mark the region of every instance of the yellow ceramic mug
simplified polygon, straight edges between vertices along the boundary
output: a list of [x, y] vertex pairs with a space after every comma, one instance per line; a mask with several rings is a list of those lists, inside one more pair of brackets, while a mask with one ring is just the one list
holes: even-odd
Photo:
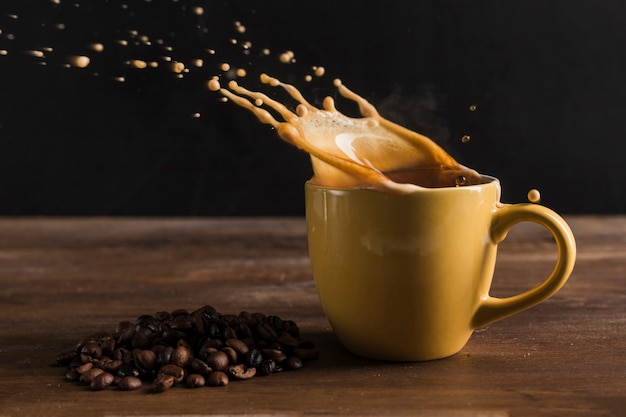
[[[423, 189], [408, 195], [393, 195], [369, 190], [328, 188], [307, 183], [305, 187], [308, 242], [314, 278], [324, 310], [335, 333], [343, 345], [355, 354], [370, 358], [397, 361], [419, 361], [447, 357], [461, 350], [475, 329], [537, 305], [557, 292], [567, 280], [575, 263], [576, 249], [574, 237], [566, 222], [549, 208], [533, 204], [508, 205], [500, 203], [500, 185], [498, 179], [486, 177], [488, 183], [461, 187]], [[511, 227], [522, 221], [535, 222], [547, 228], [555, 238], [558, 250], [558, 260], [550, 276], [540, 285], [524, 293], [505, 299], [488, 296], [495, 266], [497, 244], [503, 240]]]

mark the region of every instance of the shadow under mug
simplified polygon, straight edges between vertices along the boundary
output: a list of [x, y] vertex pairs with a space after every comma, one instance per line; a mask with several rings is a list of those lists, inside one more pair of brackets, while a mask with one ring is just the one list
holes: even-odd
[[[566, 222], [552, 210], [537, 204], [500, 204], [500, 183], [496, 178], [486, 177], [487, 183], [460, 187], [427, 188], [405, 195], [395, 195], [364, 189], [336, 189], [305, 183], [307, 235], [314, 278], [324, 311], [338, 339], [348, 350], [363, 357], [393, 361], [419, 361], [443, 358], [459, 352], [466, 344], [474, 330], [539, 304], [555, 294], [565, 283], [574, 267], [576, 252], [574, 236]], [[505, 298], [496, 298], [489, 295], [495, 266], [497, 245], [514, 225], [525, 221], [535, 222], [548, 229], [556, 241], [558, 259], [550, 276], [541, 284], [521, 294]]]

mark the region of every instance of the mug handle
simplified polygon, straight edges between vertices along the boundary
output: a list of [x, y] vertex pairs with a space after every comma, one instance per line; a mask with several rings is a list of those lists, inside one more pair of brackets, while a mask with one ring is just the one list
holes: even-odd
[[543, 226], [550, 231], [557, 244], [558, 258], [555, 266], [551, 274], [544, 282], [532, 289], [515, 296], [500, 298], [485, 295], [482, 299], [472, 321], [473, 328], [479, 328], [528, 309], [546, 300], [556, 293], [565, 283], [569, 277], [574, 267], [576, 254], [576, 244], [572, 231], [562, 217], [546, 207], [539, 205], [522, 203], [524, 204], [504, 205], [497, 208], [493, 216], [490, 233], [491, 240], [494, 244], [498, 244], [505, 239], [508, 232], [514, 225], [526, 221], [534, 222]]

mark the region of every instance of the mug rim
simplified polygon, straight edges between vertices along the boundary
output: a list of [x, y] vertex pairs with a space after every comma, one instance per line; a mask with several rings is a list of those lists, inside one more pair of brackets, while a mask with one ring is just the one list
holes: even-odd
[[[501, 181], [496, 177], [488, 175], [480, 174], [481, 177], [487, 180], [486, 182], [478, 184], [469, 185], [454, 187], [423, 187], [419, 186], [416, 190], [403, 195], [409, 195], [427, 192], [451, 192], [449, 191], [457, 192], [464, 190], [471, 191], [494, 185], [499, 186]], [[305, 182], [305, 188], [327, 191], [348, 192], [376, 192], [386, 194], [391, 194], [396, 195], [396, 193], [392, 193], [386, 192], [372, 188], [347, 188], [326, 186], [312, 183], [312, 178]]]

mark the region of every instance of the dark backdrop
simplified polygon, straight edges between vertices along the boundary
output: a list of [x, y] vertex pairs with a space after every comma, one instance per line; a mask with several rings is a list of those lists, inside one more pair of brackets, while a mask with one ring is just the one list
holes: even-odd
[[[204, 86], [224, 60], [247, 69], [249, 75], [240, 83], [259, 89], [256, 74], [266, 70], [295, 83], [315, 104], [332, 91], [332, 78], [338, 77], [377, 106], [383, 115], [432, 137], [464, 164], [502, 179], [505, 202], [525, 201], [528, 189], [540, 189], [543, 203], [563, 213], [613, 213], [626, 211], [624, 160], [626, 153], [626, 2], [619, 0], [465, 0], [436, 0], [368, 2], [316, 1], [249, 1], [137, 0], [119, 1], [91, 0], [2, 0], [0, 12], [0, 215], [302, 215], [304, 181], [312, 175], [307, 155], [280, 141], [271, 129], [231, 103], [224, 103]], [[186, 63], [190, 71], [181, 78], [165, 67], [164, 55]], [[86, 68], [65, 68], [69, 55], [89, 55], [92, 63]], [[313, 64], [326, 67], [327, 75], [308, 84], [302, 79]], [[156, 60], [162, 65], [155, 69], [134, 69], [125, 62], [131, 59]], [[298, 62], [290, 65], [278, 64], [277, 53], [292, 49]], [[90, 42], [101, 42], [106, 48], [98, 54], [87, 47]], [[234, 22], [239, 20], [247, 29], [243, 35], [237, 33]], [[190, 66], [193, 58], [204, 58], [203, 68]], [[245, 55], [242, 41], [251, 41], [250, 55]], [[273, 51], [269, 57], [259, 56], [263, 47]], [[472, 139], [464, 144], [460, 138], [467, 133]], [[203, 6], [204, 14], [195, 13], [196, 6]]]

